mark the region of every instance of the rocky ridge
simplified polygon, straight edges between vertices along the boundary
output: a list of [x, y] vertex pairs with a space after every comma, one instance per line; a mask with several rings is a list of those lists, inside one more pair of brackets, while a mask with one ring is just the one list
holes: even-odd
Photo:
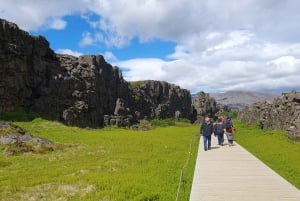
[[220, 110], [220, 106], [218, 106], [215, 99], [211, 97], [210, 96], [210, 95], [203, 92], [199, 92], [193, 97], [192, 104], [192, 121], [198, 123], [203, 122], [205, 116], [214, 117], [216, 113]]
[[[191, 118], [192, 109], [190, 92], [175, 85], [166, 82], [149, 80], [129, 83], [123, 79], [122, 73], [118, 67], [114, 67], [107, 63], [101, 55], [87, 55], [76, 57], [68, 55], [57, 54], [49, 47], [49, 43], [43, 36], [31, 36], [27, 32], [20, 30], [16, 24], [0, 19], [0, 113], [9, 112], [21, 107], [26, 108], [37, 113], [42, 117], [47, 119], [60, 121], [68, 125], [74, 125], [82, 127], [101, 127], [105, 125], [111, 125], [128, 126], [142, 119], [165, 118]], [[204, 101], [210, 101], [210, 99], [204, 99]]]
[[253, 124], [258, 123], [262, 129], [287, 129], [287, 136], [292, 139], [300, 141], [300, 92], [293, 91], [288, 93], [284, 93], [279, 97], [275, 99], [273, 103], [263, 102], [258, 102], [249, 107], [244, 108], [238, 112], [238, 119], [245, 122], [249, 124]]

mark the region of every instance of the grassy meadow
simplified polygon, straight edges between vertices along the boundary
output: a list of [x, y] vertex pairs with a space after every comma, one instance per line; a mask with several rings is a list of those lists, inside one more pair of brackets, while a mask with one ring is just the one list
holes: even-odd
[[[42, 154], [26, 153], [8, 157], [3, 154], [4, 146], [0, 146], [0, 201], [20, 200], [43, 201], [49, 200], [98, 201], [151, 201], [158, 200], [166, 201], [175, 200], [178, 191], [178, 200], [188, 200], [190, 192], [199, 139], [199, 135], [195, 135], [199, 127], [182, 123], [174, 126], [160, 127], [147, 131], [140, 131], [121, 129], [112, 127], [90, 130], [65, 126], [59, 123], [33, 117], [31, 120], [13, 122], [33, 135], [49, 139], [57, 145], [53, 151]], [[179, 181], [183, 169], [183, 178], [179, 188]]]
[[296, 142], [288, 139], [285, 135], [285, 131], [280, 130], [276, 131], [272, 130], [262, 130], [256, 125], [247, 126], [243, 123], [239, 122], [235, 122], [237, 129], [235, 140], [241, 145], [258, 158], [275, 171], [299, 189], [300, 189], [300, 142]]
[[[23, 111], [2, 115], [0, 119], [6, 119], [21, 127], [33, 135], [51, 140], [55, 143], [54, 150], [42, 154], [29, 152], [12, 156], [7, 156], [3, 153], [6, 147], [0, 145], [0, 201], [29, 200], [34, 201], [63, 200], [78, 201], [155, 201], [188, 200], [191, 188], [199, 139], [198, 133], [199, 129], [198, 125], [193, 126], [185, 122], [176, 122], [169, 120], [153, 120], [154, 129], [143, 131], [123, 129], [112, 127], [107, 127], [103, 129], [84, 129], [76, 127], [68, 127], [60, 123], [45, 120]], [[243, 123], [235, 121], [237, 129], [235, 140], [241, 145], [294, 185], [300, 189], [300, 143], [289, 140], [282, 131], [261, 130], [257, 125], [248, 126]], [[143, 122], [143, 127], [149, 127], [147, 123]]]

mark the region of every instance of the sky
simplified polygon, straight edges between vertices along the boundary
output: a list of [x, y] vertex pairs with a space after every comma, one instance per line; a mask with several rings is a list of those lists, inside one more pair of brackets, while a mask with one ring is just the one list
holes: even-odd
[[129, 81], [146, 80], [161, 80], [175, 84], [194, 93], [202, 91], [209, 93], [216, 93], [234, 90], [245, 90], [281, 93], [300, 89], [300, 0], [129, 0], [8, 0], [0, 0], [0, 18], [16, 23], [22, 29], [34, 35], [43, 35], [49, 42], [51, 47], [55, 52], [77, 56], [89, 54], [97, 55], [102, 54], [108, 63], [121, 69], [125, 80]]

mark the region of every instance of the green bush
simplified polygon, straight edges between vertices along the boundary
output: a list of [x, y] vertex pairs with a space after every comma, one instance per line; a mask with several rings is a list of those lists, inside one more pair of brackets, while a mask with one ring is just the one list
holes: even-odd
[[138, 128], [136, 129], [141, 130], [148, 130], [152, 129], [152, 127], [151, 122], [150, 122], [147, 120], [140, 120], [139, 124], [137, 126]]
[[138, 87], [144, 82], [142, 81], [133, 81], [129, 82], [129, 85], [134, 88], [137, 87]]
[[175, 124], [175, 120], [173, 119], [153, 119], [151, 122], [152, 125], [155, 126], [163, 127], [170, 126], [174, 126]]
[[177, 121], [182, 123], [186, 123], [190, 124], [191, 122], [192, 121], [186, 118], [181, 118]]

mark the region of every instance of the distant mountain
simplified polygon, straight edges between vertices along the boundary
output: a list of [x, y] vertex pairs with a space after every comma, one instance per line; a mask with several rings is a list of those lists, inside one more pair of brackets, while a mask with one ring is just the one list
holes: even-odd
[[262, 101], [273, 102], [274, 98], [281, 96], [279, 95], [281, 94], [267, 93], [263, 92], [247, 91], [227, 91], [229, 92], [221, 93], [211, 93], [210, 96], [214, 98], [218, 104], [226, 105], [231, 109], [239, 109], [243, 107], [248, 106], [256, 102]]

